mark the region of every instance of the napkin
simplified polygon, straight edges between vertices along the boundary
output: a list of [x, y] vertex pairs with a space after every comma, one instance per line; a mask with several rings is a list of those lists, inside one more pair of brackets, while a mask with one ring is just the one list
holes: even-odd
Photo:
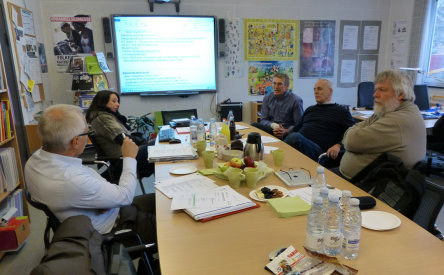
[[273, 209], [277, 216], [282, 218], [301, 215], [306, 215], [309, 213], [311, 206], [296, 195], [295, 197], [288, 197], [272, 199], [267, 200], [267, 204]]

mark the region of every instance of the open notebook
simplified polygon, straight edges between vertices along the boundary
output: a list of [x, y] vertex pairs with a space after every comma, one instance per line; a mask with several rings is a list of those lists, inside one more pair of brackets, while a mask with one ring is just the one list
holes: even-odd
[[165, 161], [180, 160], [197, 159], [198, 157], [196, 150], [192, 146], [191, 144], [187, 143], [183, 143], [179, 144], [160, 144], [153, 146], [148, 147], [148, 161], [151, 162]]
[[259, 205], [240, 194], [227, 185], [221, 186], [217, 186], [213, 180], [199, 174], [192, 174], [184, 176], [166, 179], [156, 182], [156, 188], [168, 197], [173, 199], [171, 203], [171, 209], [174, 210], [182, 209], [194, 219], [203, 222], [243, 211], [259, 207]]

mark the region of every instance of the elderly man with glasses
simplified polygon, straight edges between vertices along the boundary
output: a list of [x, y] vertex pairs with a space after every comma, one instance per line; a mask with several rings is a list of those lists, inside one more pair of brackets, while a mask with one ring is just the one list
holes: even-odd
[[139, 148], [130, 138], [125, 138], [122, 145], [123, 169], [118, 185], [110, 183], [100, 176], [95, 170], [82, 165], [82, 160], [77, 158], [83, 151], [87, 142], [88, 126], [80, 108], [76, 106], [61, 104], [52, 106], [44, 112], [39, 120], [38, 130], [43, 146], [31, 156], [25, 165], [25, 178], [28, 189], [33, 199], [46, 205], [55, 215], [62, 222], [69, 217], [79, 215], [85, 215], [90, 218], [93, 226], [99, 233], [107, 233], [115, 229], [131, 228], [137, 231], [144, 242], [156, 242], [156, 227], [154, 194], [150, 194], [134, 197], [137, 182], [136, 167], [137, 162], [135, 158]]

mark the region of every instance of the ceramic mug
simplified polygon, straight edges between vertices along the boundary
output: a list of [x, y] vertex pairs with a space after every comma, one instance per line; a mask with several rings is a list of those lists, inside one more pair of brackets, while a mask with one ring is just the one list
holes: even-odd
[[229, 186], [234, 189], [239, 188], [240, 186], [242, 174], [242, 170], [239, 168], [229, 168], [227, 171], [227, 173], [229, 181]]
[[213, 164], [215, 153], [216, 152], [212, 151], [206, 150], [202, 152], [203, 161], [204, 159], [205, 168], [213, 168]]
[[196, 148], [199, 155], [199, 156], [201, 155], [204, 150], [205, 152], [206, 146], [207, 145], [205, 140], [200, 140], [196, 142]]
[[272, 153], [274, 164], [274, 166], [278, 166], [278, 167], [283, 165], [284, 155], [284, 150], [282, 149], [275, 149], [277, 150], [273, 150]]
[[255, 188], [260, 175], [259, 172], [258, 168], [248, 167], [244, 169], [247, 187], [250, 188]]

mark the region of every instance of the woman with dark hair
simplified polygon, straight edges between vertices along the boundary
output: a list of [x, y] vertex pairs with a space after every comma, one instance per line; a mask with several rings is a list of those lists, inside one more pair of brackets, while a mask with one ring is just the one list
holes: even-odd
[[122, 155], [121, 150], [121, 145], [125, 136], [132, 138], [135, 143], [139, 146], [139, 151], [136, 158], [138, 171], [141, 176], [149, 176], [154, 170], [154, 165], [149, 163], [147, 159], [148, 157], [147, 141], [139, 136], [132, 135], [129, 126], [126, 124], [127, 118], [119, 113], [120, 97], [118, 93], [112, 91], [104, 90], [97, 93], [86, 113], [86, 120], [94, 132], [94, 141], [96, 146], [100, 148], [105, 157], [114, 158], [118, 159]]

